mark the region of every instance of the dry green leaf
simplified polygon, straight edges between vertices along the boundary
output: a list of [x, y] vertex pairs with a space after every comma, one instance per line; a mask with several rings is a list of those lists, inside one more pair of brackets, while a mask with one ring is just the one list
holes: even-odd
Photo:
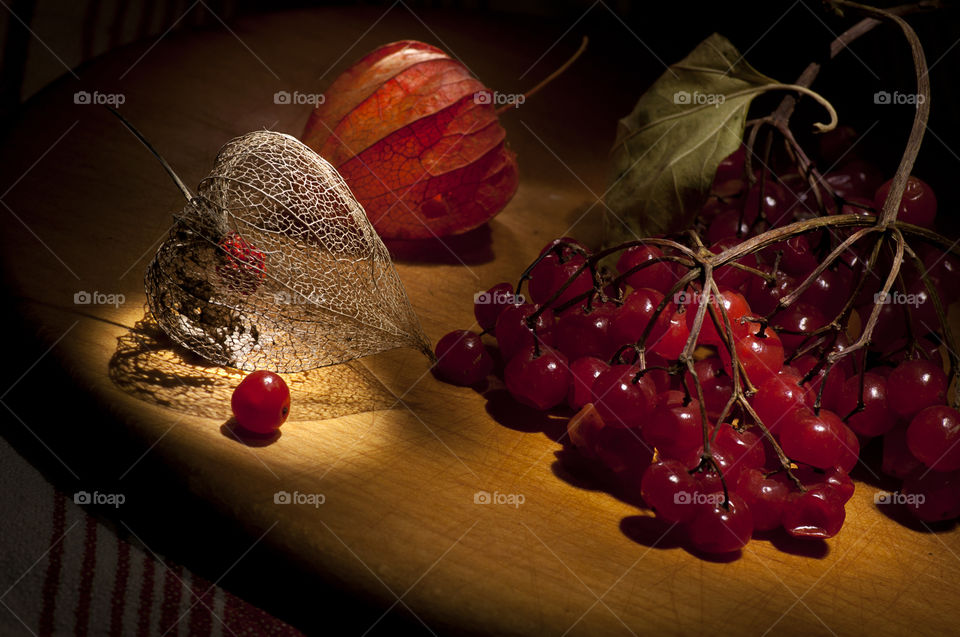
[[718, 33], [701, 42], [683, 61], [673, 65], [642, 95], [633, 111], [619, 122], [617, 138], [612, 152], [613, 184], [606, 196], [607, 212], [605, 238], [608, 245], [651, 235], [678, 231], [689, 227], [705, 199], [720, 160], [736, 150], [742, 140], [748, 108], [754, 97], [765, 90], [782, 87], [779, 83], [753, 69], [730, 42]]

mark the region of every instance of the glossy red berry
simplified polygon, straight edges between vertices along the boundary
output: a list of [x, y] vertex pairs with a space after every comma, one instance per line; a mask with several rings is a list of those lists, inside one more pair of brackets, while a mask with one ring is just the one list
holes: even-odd
[[859, 440], [856, 434], [853, 430], [843, 423], [841, 419], [834, 413], [825, 409], [820, 412], [821, 418], [828, 418], [833, 419], [836, 427], [841, 431], [840, 450], [840, 455], [835, 466], [844, 472], [848, 473], [855, 467], [859, 460], [860, 448]]
[[[551, 307], [556, 307], [593, 289], [593, 279], [589, 268], [585, 267], [586, 261], [585, 257], [579, 254], [572, 254], [564, 260], [554, 252], [550, 252], [531, 270], [528, 289], [532, 302], [538, 304], [544, 304], [549, 302]], [[562, 288], [564, 289], [556, 300], [551, 300]], [[568, 284], [569, 279], [573, 280]]]
[[620, 343], [611, 338], [610, 329], [620, 309], [611, 303], [594, 305], [591, 309], [585, 307], [565, 310], [557, 319], [554, 331], [556, 348], [560, 350], [571, 360], [589, 356], [608, 360], [612, 357]]
[[761, 211], [771, 227], [778, 227], [792, 221], [794, 210], [791, 209], [790, 201], [794, 198], [789, 190], [768, 176], [767, 180], [762, 185], [758, 182], [747, 191], [743, 205], [745, 217], [755, 220]]
[[685, 459], [703, 443], [702, 419], [699, 402], [692, 399], [688, 405], [682, 405], [683, 392], [669, 392], [661, 401], [660, 405], [643, 425], [643, 437], [652, 446], [657, 448], [664, 458]]
[[907, 429], [907, 443], [912, 454], [927, 466], [936, 471], [951, 472], [960, 469], [960, 414], [954, 409], [945, 405], [935, 405], [923, 409], [913, 417]]
[[[784, 349], [781, 340], [773, 330], [766, 329], [762, 337], [752, 333], [745, 335], [735, 341], [735, 350], [744, 371], [754, 386], [764, 383], [768, 379], [776, 376], [783, 366], [784, 360]], [[725, 347], [718, 349], [728, 374], [732, 375], [732, 358]]]
[[798, 282], [792, 277], [780, 268], [775, 273], [771, 265], [760, 265], [757, 269], [774, 276], [775, 281], [770, 281], [758, 276], [753, 276], [749, 279], [745, 289], [744, 295], [754, 313], [758, 316], [766, 316], [775, 309], [780, 298], [792, 291]]
[[[698, 506], [695, 514], [688, 524], [688, 534], [693, 547], [702, 552], [714, 554], [727, 553], [738, 550], [747, 544], [754, 530], [753, 518], [748, 506], [738, 494], [729, 493], [729, 503], [705, 503]], [[722, 501], [722, 492], [720, 494], [718, 499]]]
[[[698, 343], [717, 346], [721, 346], [725, 340], [721, 338], [721, 334], [726, 335], [726, 326], [723, 317], [724, 312], [729, 320], [731, 330], [735, 339], [742, 337], [755, 330], [753, 325], [741, 320], [752, 315], [750, 306], [742, 294], [731, 290], [725, 290], [719, 295], [709, 295], [709, 306], [704, 316], [700, 332], [698, 336]], [[705, 300], [703, 294], [693, 294], [688, 309], [688, 323], [692, 322], [699, 309], [700, 303]], [[711, 309], [720, 325], [719, 332], [711, 314]]]
[[[638, 342], [664, 296], [659, 291], [649, 288], [638, 288], [629, 293], [615, 315], [609, 329], [610, 340], [618, 346]], [[660, 335], [656, 325], [651, 329], [650, 342]], [[663, 313], [669, 311], [665, 306]]]
[[[737, 288], [748, 280], [748, 278], [754, 275], [730, 265], [725, 265], [714, 270], [714, 279], [718, 286], [729, 289]], [[718, 254], [739, 244], [741, 240], [732, 236], [712, 244], [709, 248], [714, 254]], [[742, 265], [755, 268], [759, 265], [756, 256], [752, 254], [747, 254], [734, 261]]]
[[474, 298], [474, 314], [478, 323], [483, 330], [490, 332], [494, 330], [497, 319], [502, 311], [512, 305], [516, 305], [516, 298], [512, 284], [503, 282], [492, 287], [485, 292], [476, 294]]
[[494, 364], [479, 335], [473, 332], [464, 330], [456, 330], [445, 335], [438, 343], [435, 351], [437, 358], [435, 369], [438, 376], [449, 383], [466, 386], [475, 385], [484, 379], [492, 372]]
[[846, 419], [847, 425], [858, 434], [869, 437], [883, 435], [896, 425], [896, 416], [887, 403], [887, 380], [875, 373], [868, 372], [863, 375], [863, 410], [853, 413], [857, 407], [861, 389], [861, 379], [858, 374], [845, 381], [836, 408], [837, 414]]
[[[635, 289], [642, 288], [650, 288], [665, 293], [675, 284], [678, 278], [670, 261], [654, 261], [663, 257], [663, 253], [658, 247], [651, 245], [640, 245], [629, 248], [622, 253], [617, 263], [618, 273], [623, 274], [635, 268], [640, 268], [626, 276], [626, 283]], [[654, 262], [647, 265], [643, 265], [648, 262]]]
[[588, 356], [574, 360], [570, 366], [570, 382], [567, 397], [567, 404], [575, 410], [579, 410], [585, 405], [593, 400], [592, 387], [597, 377], [610, 367], [604, 360]]
[[824, 539], [832, 537], [838, 533], [842, 526], [845, 518], [844, 506], [824, 488], [816, 488], [790, 499], [785, 506], [782, 516], [782, 523], [785, 530], [794, 537], [813, 539]]
[[676, 460], [662, 458], [660, 461], [650, 464], [644, 472], [641, 482], [641, 494], [646, 504], [656, 512], [657, 516], [673, 523], [686, 521], [692, 518], [696, 510], [692, 504], [697, 488], [697, 484], [684, 465]]
[[675, 360], [679, 358], [690, 336], [687, 320], [689, 313], [683, 308], [679, 308], [671, 303], [665, 307], [657, 322], [656, 335], [652, 335], [648, 341], [650, 351], [669, 360]]
[[546, 410], [561, 404], [565, 399], [569, 390], [570, 378], [568, 363], [565, 356], [560, 352], [543, 347], [537, 355], [532, 346], [523, 350], [511, 359], [505, 369], [504, 378], [508, 391], [517, 401], [540, 410]]
[[[929, 228], [933, 227], [937, 211], [937, 201], [932, 188], [917, 177], [909, 176], [900, 204], [898, 214], [898, 220], [908, 223]], [[881, 210], [889, 192], [892, 181], [891, 179], [879, 187], [876, 192], [874, 199], [874, 203], [877, 210]]]
[[730, 454], [734, 464], [738, 465], [738, 470], [745, 470], [749, 468], [759, 468], [765, 465], [766, 461], [764, 448], [754, 430], [746, 429], [742, 431], [735, 430], [729, 423], [721, 423], [719, 432], [710, 431], [714, 440], [712, 447], [718, 445]]
[[724, 208], [712, 220], [707, 230], [707, 241], [712, 244], [731, 237], [743, 239], [750, 235], [750, 224], [743, 214], [739, 206]]
[[781, 242], [776, 243], [764, 249], [763, 253], [764, 259], [770, 263], [774, 263], [777, 252], [781, 253], [780, 266], [785, 272], [797, 278], [798, 282], [807, 276], [820, 263], [814, 253], [809, 239], [804, 235], [798, 235]]
[[279, 428], [288, 417], [290, 408], [290, 391], [284, 380], [278, 375], [272, 372], [260, 370], [251, 373], [244, 377], [232, 394], [231, 405], [234, 417], [239, 425], [245, 430], [259, 434], [269, 434]]
[[766, 477], [762, 471], [755, 468], [749, 468], [741, 472], [736, 488], [737, 494], [741, 496], [750, 509], [754, 523], [754, 529], [758, 531], [768, 531], [778, 528], [781, 524], [781, 516], [789, 494], [789, 487], [781, 481]]
[[924, 360], [909, 360], [901, 363], [891, 373], [887, 381], [887, 395], [889, 407], [898, 415], [904, 418], [910, 418], [926, 407], [945, 403], [948, 381], [946, 374], [940, 365], [932, 361]]
[[844, 164], [841, 168], [828, 174], [825, 180], [833, 188], [835, 193], [846, 200], [869, 197], [872, 204], [874, 194], [882, 180], [882, 176], [876, 167], [862, 160], [854, 160]]
[[[846, 375], [842, 364], [837, 363], [827, 372], [826, 366], [821, 367], [819, 371], [814, 374], [810, 380], [800, 385], [805, 389], [807, 405], [814, 406], [819, 396], [821, 397], [821, 406], [830, 409], [835, 408], [846, 379]], [[792, 361], [792, 365], [802, 377], [809, 373], [813, 368], [821, 363], [821, 359], [811, 355], [804, 355]], [[821, 395], [821, 386], [823, 387]]]
[[805, 302], [800, 301], [781, 311], [772, 320], [772, 325], [780, 337], [786, 352], [793, 352], [807, 340], [810, 333], [826, 325], [828, 320], [818, 307]]
[[[496, 324], [496, 336], [499, 348], [504, 360], [509, 360], [520, 351], [534, 345], [534, 330], [528, 325], [528, 318], [536, 312], [539, 307], [527, 303], [519, 305], [512, 305], [502, 310], [499, 315]], [[552, 310], [548, 308], [539, 315], [534, 324], [537, 337], [542, 344], [551, 346], [555, 343], [554, 332], [555, 322]]]
[[752, 406], [763, 423], [773, 434], [779, 432], [782, 422], [796, 410], [808, 406], [804, 389], [799, 384], [801, 377], [787, 370], [783, 370], [775, 376], [771, 376], [757, 388], [757, 392], [750, 400]]
[[641, 427], [657, 404], [656, 389], [652, 380], [646, 374], [636, 381], [638, 368], [631, 365], [614, 365], [598, 376], [593, 386], [594, 404], [600, 416], [608, 425], [623, 427]]
[[841, 458], [842, 445], [846, 440], [846, 435], [837, 425], [838, 419], [823, 417], [823, 411], [819, 417], [808, 409], [799, 409], [783, 423], [779, 433], [781, 447], [790, 459], [824, 469], [835, 466]]

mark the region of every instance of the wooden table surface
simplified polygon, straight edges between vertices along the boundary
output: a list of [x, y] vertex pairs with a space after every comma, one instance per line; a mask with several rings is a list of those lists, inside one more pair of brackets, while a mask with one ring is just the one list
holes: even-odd
[[[960, 536], [954, 529], [932, 533], [899, 524], [873, 506], [874, 485], [859, 482], [841, 534], [825, 544], [803, 545], [780, 538], [751, 542], [738, 560], [709, 560], [693, 555], [647, 511], [611, 494], [607, 484], [555, 441], [566, 421], [520, 409], [494, 383], [486, 393], [439, 383], [429, 373], [426, 359], [414, 351], [397, 351], [290, 378], [294, 393], [291, 417], [274, 444], [252, 448], [222, 432], [237, 374], [187, 362], [134, 327], [144, 317], [143, 270], [181, 205], [180, 196], [145, 150], [104, 110], [74, 103], [75, 90], [124, 94], [123, 112], [148, 136], [192, 187], [204, 176], [221, 144], [252, 129], [267, 128], [299, 135], [310, 107], [274, 104], [277, 90], [316, 92], [352, 60], [379, 43], [412, 36], [449, 47], [490, 85], [504, 91], [524, 88], [516, 76], [557, 37], [551, 26], [504, 48], [511, 27], [476, 29], [449, 19], [424, 24], [399, 7], [349, 49], [379, 14], [325, 10], [258, 17], [227, 30], [181, 34], [116, 51], [49, 88], [31, 102], [2, 150], [3, 275], [22, 312], [58, 362], [140, 440], [139, 452], [163, 461], [182, 487], [234, 520], [249, 536], [294, 557], [321, 581], [335, 583], [398, 613], [403, 605], [432, 630], [504, 634], [751, 634], [946, 634], [957, 631]], [[469, 238], [429, 247], [430, 263], [403, 259], [397, 267], [429, 339], [472, 324], [472, 293], [515, 275], [549, 238], [568, 231], [591, 238], [601, 206], [594, 203], [604, 184], [603, 159], [617, 117], [641, 91], [613, 86], [590, 52], [566, 77], [503, 121], [522, 165], [520, 192], [499, 217]], [[126, 296], [121, 306], [74, 304], [74, 294], [82, 290]], [[524, 496], [521, 506], [474, 503], [480, 490]], [[274, 503], [278, 491], [324, 495], [323, 505]], [[41, 439], [56, 441], [63, 424], [34, 417], [29, 424]], [[560, 60], [580, 39], [572, 36], [544, 64]], [[423, 247], [394, 246], [397, 256], [410, 257]], [[597, 123], [582, 116], [591, 103], [597, 104]]]

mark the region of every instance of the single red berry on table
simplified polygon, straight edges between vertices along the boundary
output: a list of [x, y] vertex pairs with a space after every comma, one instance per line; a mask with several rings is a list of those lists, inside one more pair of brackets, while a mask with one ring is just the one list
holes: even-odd
[[290, 408], [290, 391], [285, 381], [278, 375], [269, 371], [260, 370], [251, 373], [244, 377], [232, 394], [231, 405], [234, 417], [239, 425], [245, 430], [259, 434], [269, 434], [279, 428], [288, 417]]

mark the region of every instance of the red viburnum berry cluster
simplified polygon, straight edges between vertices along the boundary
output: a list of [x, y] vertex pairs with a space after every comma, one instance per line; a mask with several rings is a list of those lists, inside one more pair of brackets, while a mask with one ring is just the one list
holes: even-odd
[[[692, 548], [710, 554], [739, 550], [755, 533], [782, 529], [797, 538], [830, 538], [840, 530], [854, 485], [848, 474], [859, 462], [861, 447], [877, 437], [883, 449], [882, 472], [903, 480], [901, 499], [919, 520], [934, 521], [960, 517], [960, 412], [947, 405], [948, 376], [941, 361], [943, 310], [958, 294], [949, 284], [960, 263], [930, 242], [912, 250], [902, 236], [933, 226], [937, 202], [929, 185], [911, 176], [896, 220], [882, 223], [878, 215], [889, 190], [869, 163], [856, 159], [823, 176], [765, 169], [750, 173], [743, 148], [720, 164], [711, 195], [691, 232], [682, 238], [654, 237], [595, 252], [567, 237], [549, 243], [515, 286], [502, 282], [475, 297], [474, 314], [484, 333], [497, 338], [506, 388], [517, 401], [540, 410], [573, 410], [567, 430], [571, 444], [621, 476], [667, 522], [684, 526]], [[456, 330], [437, 344], [437, 376], [458, 385], [476, 385], [493, 372], [496, 363], [478, 333]], [[600, 263], [613, 257], [616, 272]], [[525, 280], [529, 299], [519, 294]]]

